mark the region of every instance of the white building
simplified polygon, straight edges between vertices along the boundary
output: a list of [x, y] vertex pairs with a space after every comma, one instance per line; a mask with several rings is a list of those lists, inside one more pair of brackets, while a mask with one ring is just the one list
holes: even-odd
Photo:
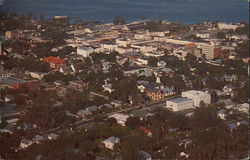
[[193, 108], [193, 100], [188, 98], [175, 98], [173, 99], [167, 100], [166, 103], [166, 108], [170, 108], [174, 111], [179, 111], [187, 109]]
[[182, 97], [186, 97], [192, 99], [193, 101], [193, 103], [195, 107], [199, 107], [202, 100], [205, 104], [210, 104], [211, 102], [211, 95], [207, 93], [200, 91], [191, 90], [189, 91], [182, 92]]
[[157, 66], [161, 67], [165, 67], [166, 66], [166, 62], [164, 61], [159, 61], [157, 64]]
[[226, 116], [226, 110], [224, 109], [222, 109], [217, 112], [217, 117], [218, 117], [223, 120], [227, 120], [226, 119], [227, 114]]
[[234, 30], [238, 27], [241, 27], [239, 25], [235, 24], [219, 23], [218, 24], [218, 28], [221, 30]]
[[102, 84], [102, 86], [105, 92], [106, 91], [110, 93], [114, 92], [116, 90], [112, 89], [112, 84], [105, 83], [103, 86]]
[[208, 60], [212, 60], [214, 57], [215, 46], [216, 47], [214, 44], [212, 44], [203, 43], [198, 46], [202, 51], [202, 54], [204, 54]]
[[148, 60], [147, 59], [139, 58], [134, 62], [138, 65], [148, 65]]
[[114, 114], [108, 117], [113, 118], [115, 118], [117, 121], [117, 123], [123, 126], [125, 126], [125, 123], [129, 117], [128, 115], [120, 114]]
[[24, 149], [24, 148], [28, 148], [30, 146], [34, 143], [34, 141], [26, 139], [22, 139], [24, 140], [21, 140], [20, 145], [20, 147]]
[[210, 37], [209, 33], [196, 33], [196, 37], [198, 37], [204, 39], [209, 38]]
[[53, 133], [51, 133], [47, 136], [48, 140], [54, 140], [58, 138], [58, 135]]
[[107, 148], [113, 150], [115, 145], [116, 144], [120, 142], [120, 139], [117, 137], [111, 136], [113, 137], [111, 137], [107, 139], [102, 142], [105, 146]]
[[78, 47], [77, 50], [77, 54], [78, 54], [84, 57], [89, 57], [90, 54], [95, 52], [95, 50], [93, 48], [89, 47]]

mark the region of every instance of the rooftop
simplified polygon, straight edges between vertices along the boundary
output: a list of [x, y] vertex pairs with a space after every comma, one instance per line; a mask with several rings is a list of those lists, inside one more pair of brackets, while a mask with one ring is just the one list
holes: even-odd
[[49, 62], [57, 64], [60, 63], [64, 63], [65, 61], [66, 60], [62, 59], [56, 57], [50, 56], [45, 58], [41, 61], [45, 62]]
[[6, 84], [9, 85], [17, 84], [21, 84], [27, 82], [24, 80], [19, 79], [12, 77], [7, 77], [5, 78], [0, 78], [0, 83]]
[[183, 98], [176, 98], [168, 100], [169, 101], [176, 103], [180, 103], [192, 100], [193, 99], [185, 98], [181, 97]]

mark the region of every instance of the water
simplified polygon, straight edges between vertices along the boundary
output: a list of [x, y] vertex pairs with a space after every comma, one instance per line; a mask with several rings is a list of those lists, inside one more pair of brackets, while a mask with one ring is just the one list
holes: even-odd
[[25, 14], [30, 12], [41, 14], [45, 14], [47, 18], [57, 15], [65, 15], [75, 17], [79, 17], [85, 20], [107, 22], [111, 22], [117, 16], [123, 16], [128, 21], [138, 20], [144, 17], [154, 20], [160, 20], [162, 19], [170, 21], [177, 21], [185, 24], [198, 23], [206, 21], [240, 22], [241, 21], [249, 22], [249, 2], [246, 0], [66, 0], [68, 1], [62, 0], [5, 0], [4, 4], [1, 7], [1, 11], [9, 13], [18, 13]]

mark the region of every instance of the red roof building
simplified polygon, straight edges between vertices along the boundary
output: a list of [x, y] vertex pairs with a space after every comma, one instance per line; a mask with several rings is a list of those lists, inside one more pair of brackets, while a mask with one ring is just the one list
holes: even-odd
[[64, 66], [65, 66], [65, 62], [67, 62], [63, 59], [58, 58], [56, 57], [51, 56], [44, 58], [42, 61], [50, 64], [50, 67], [53, 69], [58, 69]]

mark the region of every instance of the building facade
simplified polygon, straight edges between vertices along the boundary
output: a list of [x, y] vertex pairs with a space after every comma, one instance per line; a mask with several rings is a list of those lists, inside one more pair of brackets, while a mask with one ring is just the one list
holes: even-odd
[[182, 97], [186, 97], [191, 99], [193, 100], [193, 104], [195, 107], [199, 107], [201, 102], [203, 101], [206, 104], [210, 104], [211, 102], [211, 95], [207, 93], [200, 91], [191, 90], [189, 91], [182, 92]]
[[193, 108], [193, 100], [189, 98], [185, 98], [181, 97], [183, 98], [179, 98], [171, 99], [166, 101], [166, 108], [169, 108], [173, 110], [174, 111], [179, 111], [187, 109]]

